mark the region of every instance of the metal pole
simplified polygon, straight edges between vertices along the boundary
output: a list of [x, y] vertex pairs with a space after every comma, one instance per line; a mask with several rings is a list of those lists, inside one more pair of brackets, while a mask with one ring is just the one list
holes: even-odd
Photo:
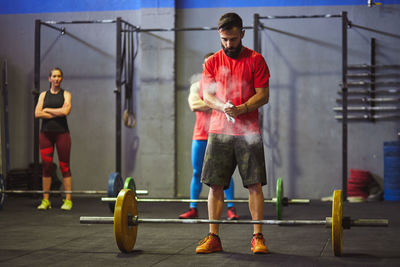
[[304, 19], [323, 18], [335, 18], [342, 17], [342, 15], [336, 14], [324, 14], [320, 15], [301, 15], [277, 16], [263, 16], [259, 18], [261, 19]]
[[[33, 109], [35, 109], [39, 97], [40, 91], [40, 69], [41, 61], [40, 63], [41, 30], [41, 20], [35, 20], [35, 32], [34, 55], [34, 92], [33, 90], [34, 98], [34, 105]], [[39, 119], [35, 118], [33, 111], [34, 127], [34, 149], [33, 153], [34, 153], [33, 157], [34, 161], [34, 174], [37, 174], [39, 171]]]
[[[259, 17], [260, 17], [258, 13], [255, 13], [253, 17], [253, 41], [254, 51], [255, 51], [261, 54], [261, 41], [259, 27], [260, 29], [260, 24]], [[259, 107], [259, 124], [261, 131], [263, 128], [263, 115], [264, 110], [262, 106], [260, 109]]]
[[361, 29], [376, 33], [388, 36], [394, 38], [400, 38], [400, 35], [386, 32], [384, 31], [377, 30], [372, 28], [370, 28], [363, 26], [354, 24], [350, 22], [349, 23], [350, 27], [358, 28]]
[[65, 28], [59, 28], [54, 26], [50, 24], [48, 24], [41, 22], [41, 24], [50, 28], [58, 31], [62, 34], [65, 34]]
[[5, 158], [6, 162], [4, 175], [5, 174], [7, 174], [9, 169], [10, 169], [10, 165], [9, 134], [9, 120], [8, 113], [9, 115], [8, 104], [8, 67], [7, 60], [5, 60], [4, 63], [4, 84], [3, 93], [4, 113], [4, 133], [5, 137], [3, 141], [2, 139], [1, 142], [5, 141], [4, 142], [4, 147], [3, 151], [5, 151]]
[[254, 50], [259, 53], [261, 53], [260, 37], [259, 34], [259, 14], [257, 13], [255, 13], [253, 17], [253, 28], [254, 26], [253, 33], [253, 40]]
[[121, 173], [121, 117], [121, 64], [122, 60], [121, 55], [121, 31], [122, 27], [121, 26], [122, 22], [120, 17], [118, 17], [116, 23], [116, 88], [115, 92], [116, 100], [116, 164], [115, 168], [117, 172]]
[[114, 23], [117, 21], [109, 19], [111, 20], [99, 20], [75, 21], [43, 21], [43, 23], [50, 24], [103, 24]]
[[[201, 27], [181, 28], [147, 28], [147, 29], [136, 27], [135, 29], [131, 30], [124, 30], [126, 31], [145, 32], [162, 32], [171, 31], [175, 32], [184, 31], [213, 31], [219, 29], [216, 27]], [[253, 26], [243, 26], [243, 29], [250, 29], [250, 30], [254, 28]]]
[[[370, 65], [371, 63], [370, 72], [371, 73], [370, 80], [371, 84], [370, 85], [370, 98], [374, 99], [376, 95], [375, 92], [375, 47], [375, 38], [371, 38], [371, 60]], [[371, 108], [370, 113], [371, 117], [371, 121], [375, 121], [374, 118], [375, 112], [374, 110], [375, 102], [370, 102], [370, 106]]]
[[347, 114], [347, 95], [348, 91], [347, 84], [347, 63], [348, 65], [347, 58], [347, 29], [348, 25], [347, 12], [343, 11], [342, 14], [342, 104], [343, 108], [342, 117], [343, 115], [342, 124], [342, 188], [343, 200], [346, 201], [347, 199], [347, 177], [348, 167], [347, 163], [348, 151], [347, 152], [348, 147], [348, 143]]

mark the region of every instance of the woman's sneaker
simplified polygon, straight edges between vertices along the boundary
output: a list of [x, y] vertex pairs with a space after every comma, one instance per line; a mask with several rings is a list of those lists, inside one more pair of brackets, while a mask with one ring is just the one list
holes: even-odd
[[265, 244], [265, 240], [262, 233], [256, 233], [258, 234], [253, 234], [253, 237], [251, 243], [251, 251], [255, 254], [267, 254], [268, 252], [268, 250]]
[[39, 210], [46, 210], [51, 209], [51, 204], [49, 200], [47, 199], [42, 199], [42, 200], [41, 204], [36, 208]]
[[199, 246], [196, 247], [196, 253], [199, 254], [205, 254], [209, 253], [218, 252], [222, 251], [222, 246], [221, 241], [218, 235], [212, 233], [208, 233], [210, 234], [204, 238], [199, 242]]
[[239, 217], [236, 212], [236, 209], [233, 207], [229, 207], [231, 208], [228, 208], [227, 212], [227, 216], [228, 220], [238, 220], [239, 218]]
[[193, 219], [198, 218], [198, 213], [197, 208], [191, 208], [186, 212], [184, 213], [179, 216], [180, 219]]
[[62, 210], [64, 210], [68, 211], [72, 209], [72, 205], [73, 205], [71, 200], [69, 200], [65, 199], [64, 201], [63, 199], [64, 203], [61, 207]]

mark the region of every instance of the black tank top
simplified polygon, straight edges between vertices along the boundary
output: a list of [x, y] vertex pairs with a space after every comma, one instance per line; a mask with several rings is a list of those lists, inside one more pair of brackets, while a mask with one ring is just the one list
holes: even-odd
[[[66, 116], [61, 116], [63, 117], [57, 117], [49, 119], [42, 119], [42, 124], [41, 131], [44, 132], [69, 132], [68, 124], [67, 121]], [[57, 94], [52, 94], [49, 89], [46, 93], [43, 104], [43, 109], [46, 108], [60, 108], [63, 106], [64, 102], [64, 91], [65, 90], [61, 89], [60, 90]]]

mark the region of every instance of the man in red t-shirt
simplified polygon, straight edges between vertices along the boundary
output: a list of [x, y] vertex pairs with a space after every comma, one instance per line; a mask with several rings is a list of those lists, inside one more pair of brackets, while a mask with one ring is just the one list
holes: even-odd
[[[253, 220], [264, 220], [264, 198], [262, 188], [266, 183], [266, 173], [262, 135], [260, 130], [258, 108], [269, 102], [269, 69], [262, 55], [242, 45], [242, 39], [244, 35], [242, 20], [236, 13], [226, 13], [218, 20], [218, 32], [220, 36], [222, 49], [209, 58], [205, 64], [202, 76], [202, 80], [204, 87], [204, 100], [207, 105], [212, 108], [208, 141], [204, 161], [201, 182], [210, 186], [208, 201], [209, 220], [219, 220], [223, 211], [224, 199], [223, 189], [228, 187], [232, 175], [237, 165], [244, 185], [249, 191], [249, 208]], [[196, 249], [196, 253], [208, 253], [222, 251], [222, 246], [219, 236], [219, 224], [210, 224], [209, 235], [204, 238]], [[262, 232], [262, 224], [254, 224], [253, 237], [251, 243], [251, 249], [253, 253], [264, 253], [268, 252]]]

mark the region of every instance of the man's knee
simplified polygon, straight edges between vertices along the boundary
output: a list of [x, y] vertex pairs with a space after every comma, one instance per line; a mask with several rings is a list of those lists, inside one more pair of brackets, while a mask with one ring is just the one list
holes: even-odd
[[210, 189], [216, 191], [223, 190], [224, 186], [222, 185], [210, 185]]
[[209, 190], [210, 194], [218, 195], [216, 194], [223, 194], [224, 190], [224, 186], [222, 185], [210, 185], [210, 192]]
[[248, 188], [249, 192], [252, 193], [257, 193], [262, 192], [262, 187], [261, 183], [257, 183], [255, 184], [249, 185]]

